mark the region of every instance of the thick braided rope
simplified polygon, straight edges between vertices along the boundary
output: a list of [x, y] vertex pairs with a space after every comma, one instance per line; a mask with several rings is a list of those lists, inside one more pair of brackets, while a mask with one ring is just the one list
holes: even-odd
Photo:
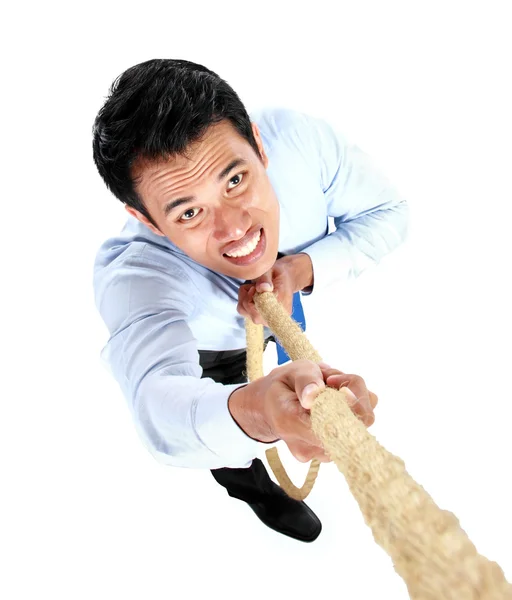
[[[318, 460], [312, 460], [302, 488], [296, 487], [290, 479], [281, 461], [276, 446], [266, 450], [266, 456], [269, 464], [277, 480], [284, 491], [291, 497], [298, 500], [302, 500], [306, 498], [312, 489], [319, 471], [320, 463]], [[247, 375], [250, 382], [263, 377], [263, 355], [264, 337], [263, 326], [254, 324], [251, 319], [245, 319], [247, 350]], [[309, 355], [315, 355], [316, 362], [321, 362], [321, 358], [310, 344], [308, 340], [304, 336], [304, 340], [308, 347], [307, 351]], [[292, 325], [298, 327], [295, 322], [291, 320]]]
[[[317, 397], [311, 409], [312, 430], [345, 478], [351, 491], [358, 503], [366, 523], [371, 529], [375, 540], [392, 558], [395, 570], [405, 580], [411, 599], [418, 600], [512, 600], [512, 589], [499, 565], [480, 555], [461, 527], [455, 515], [438, 507], [422, 486], [415, 482], [407, 472], [403, 461], [383, 448], [350, 409], [343, 389], [326, 388]], [[292, 360], [307, 359], [318, 362], [318, 353], [307, 354], [311, 347], [304, 334], [270, 291], [253, 297], [257, 308]]]

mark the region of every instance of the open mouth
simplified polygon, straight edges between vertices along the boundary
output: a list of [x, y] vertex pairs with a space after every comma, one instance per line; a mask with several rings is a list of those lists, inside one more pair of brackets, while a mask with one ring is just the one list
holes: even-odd
[[261, 258], [265, 252], [266, 246], [266, 237], [263, 227], [255, 235], [244, 248], [240, 249], [238, 253], [234, 254], [242, 254], [238, 256], [229, 256], [223, 253], [223, 257], [231, 263], [236, 265], [243, 266], [251, 264], [255, 262]]

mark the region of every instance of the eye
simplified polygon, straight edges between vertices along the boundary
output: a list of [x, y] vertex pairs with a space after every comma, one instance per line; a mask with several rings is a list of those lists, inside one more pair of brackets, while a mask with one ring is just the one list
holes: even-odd
[[[185, 211], [178, 220], [178, 222], [189, 221], [193, 220], [198, 213], [193, 211], [200, 211], [196, 208], [190, 208]], [[230, 190], [240, 185], [246, 173], [239, 173], [232, 177], [229, 181], [229, 185], [228, 186]]]
[[243, 173], [240, 173], [236, 175], [229, 180], [229, 184], [232, 184], [230, 183], [235, 182], [234, 185], [229, 189], [232, 189], [240, 184], [243, 179], [244, 175]]
[[184, 220], [185, 221], [189, 221], [193, 219], [196, 216], [197, 212], [196, 214], [192, 214], [192, 216], [188, 217], [185, 216], [199, 209], [193, 208], [189, 208], [191, 209], [187, 209], [182, 215], [179, 220], [180, 221]]

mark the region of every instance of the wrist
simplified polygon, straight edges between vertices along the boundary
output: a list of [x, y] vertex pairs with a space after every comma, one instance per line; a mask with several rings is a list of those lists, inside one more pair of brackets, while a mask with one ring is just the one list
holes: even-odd
[[294, 255], [296, 272], [295, 276], [296, 288], [294, 292], [305, 290], [307, 288], [312, 288], [314, 283], [314, 277], [312, 261], [309, 255], [305, 253], [299, 253]]
[[255, 388], [256, 381], [244, 386], [236, 389], [228, 398], [228, 409], [233, 419], [243, 432], [249, 437], [257, 441], [264, 443], [272, 443], [278, 441], [266, 419], [262, 409], [261, 403], [256, 403], [254, 400], [257, 396]]

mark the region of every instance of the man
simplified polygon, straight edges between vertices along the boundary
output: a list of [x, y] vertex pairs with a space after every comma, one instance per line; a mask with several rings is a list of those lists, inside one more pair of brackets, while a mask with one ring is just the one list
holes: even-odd
[[[93, 147], [95, 164], [108, 187], [130, 213], [122, 233], [103, 243], [96, 257], [94, 277], [96, 305], [111, 334], [102, 354], [126, 397], [142, 440], [157, 459], [177, 467], [207, 468], [231, 496], [247, 502], [262, 521], [271, 528], [302, 541], [314, 541], [321, 531], [321, 522], [305, 503], [292, 500], [271, 480], [257, 454], [262, 445], [283, 439], [294, 456], [305, 463], [313, 458], [330, 461], [310, 428], [309, 409], [320, 388], [347, 386], [354, 395], [353, 410], [369, 427], [377, 399], [360, 377], [308, 361], [287, 362], [259, 380], [248, 384], [245, 373], [245, 316], [265, 325], [253, 302], [254, 291], [273, 291], [293, 317], [300, 308], [300, 294], [321, 293], [330, 283], [355, 276], [403, 242], [407, 227], [407, 204], [357, 147], [351, 146], [325, 122], [294, 111], [282, 109], [262, 110], [249, 117], [237, 94], [219, 76], [203, 66], [183, 60], [151, 60], [128, 69], [115, 82], [95, 121]], [[328, 216], [335, 217], [336, 232], [328, 233]], [[272, 339], [270, 329], [264, 328], [266, 340]]]

